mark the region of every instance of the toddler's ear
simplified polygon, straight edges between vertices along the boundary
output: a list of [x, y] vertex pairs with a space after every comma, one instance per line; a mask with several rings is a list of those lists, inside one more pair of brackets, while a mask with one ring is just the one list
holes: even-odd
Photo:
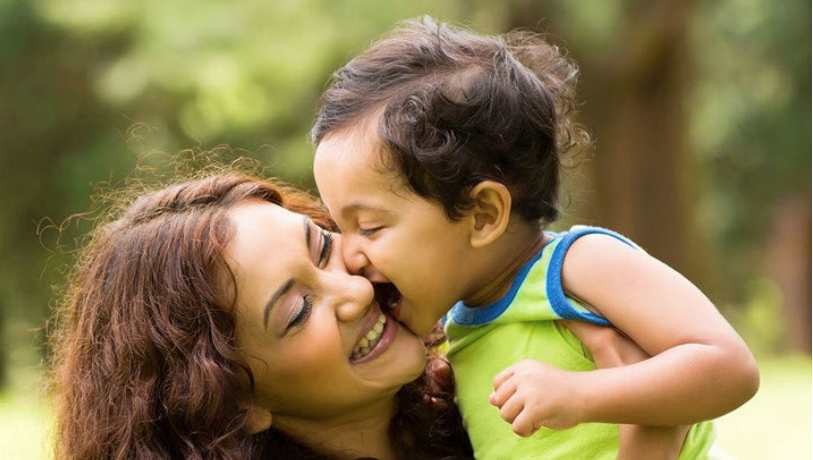
[[472, 223], [471, 243], [473, 247], [478, 248], [487, 246], [496, 240], [505, 232], [509, 222], [511, 207], [511, 195], [506, 186], [498, 182], [487, 180], [479, 183], [471, 190], [470, 195], [475, 200], [475, 206], [469, 213]]

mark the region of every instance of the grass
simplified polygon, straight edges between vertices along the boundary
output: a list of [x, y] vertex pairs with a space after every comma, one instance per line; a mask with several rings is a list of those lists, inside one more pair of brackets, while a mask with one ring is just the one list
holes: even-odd
[[759, 360], [762, 378], [760, 390], [753, 399], [737, 410], [719, 419], [717, 423], [719, 444], [739, 460], [768, 460], [772, 459], [793, 460], [811, 460], [813, 442], [811, 416], [812, 401], [811, 396], [811, 358], [802, 357], [765, 360]]
[[45, 398], [36, 396], [36, 390], [29, 389], [15, 392], [7, 392], [0, 394], [0, 457], [4, 460], [45, 460], [51, 458], [49, 446], [50, 438], [49, 434], [50, 418], [47, 402]]
[[[719, 444], [738, 460], [810, 460], [813, 443], [811, 417], [811, 357], [760, 359], [760, 367], [762, 371], [762, 386], [754, 399], [739, 409], [718, 420]], [[37, 385], [32, 378], [13, 386], [19, 391], [0, 393], [0, 451], [4, 460], [43, 460], [51, 458], [48, 447], [49, 437], [50, 415], [46, 399], [37, 393]]]

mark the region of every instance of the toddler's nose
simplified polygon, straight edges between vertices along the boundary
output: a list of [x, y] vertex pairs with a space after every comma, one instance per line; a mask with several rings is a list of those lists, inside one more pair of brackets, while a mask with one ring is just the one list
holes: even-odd
[[343, 235], [342, 242], [342, 252], [345, 264], [349, 272], [356, 275], [368, 275], [364, 272], [371, 266], [369, 260], [361, 249], [361, 244], [360, 237], [356, 236], [347, 236]]

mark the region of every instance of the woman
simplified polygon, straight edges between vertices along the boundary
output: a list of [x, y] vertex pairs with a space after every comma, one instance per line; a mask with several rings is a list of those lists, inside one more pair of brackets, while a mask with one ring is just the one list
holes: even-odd
[[347, 274], [340, 256], [341, 238], [322, 230], [331, 224], [315, 200], [300, 192], [241, 174], [221, 174], [172, 186], [140, 197], [116, 219], [96, 229], [76, 265], [55, 338], [55, 381], [58, 391], [55, 459], [254, 458], [470, 458], [470, 448], [448, 393], [434, 391], [431, 398], [423, 398], [430, 388], [424, 372], [426, 357], [423, 341], [381, 313], [368, 280]]
[[[427, 358], [423, 341], [383, 313], [369, 280], [348, 274], [341, 256], [341, 237], [325, 230], [333, 225], [315, 200], [302, 192], [239, 173], [222, 173], [184, 182], [143, 195], [94, 231], [76, 262], [66, 297], [60, 307], [54, 341], [54, 382], [57, 390], [55, 458], [67, 460], [135, 459], [356, 459], [471, 459], [471, 448], [452, 400], [450, 371], [439, 358]], [[610, 357], [622, 349], [604, 345], [617, 339], [603, 330], [588, 337], [588, 344]], [[590, 331], [574, 330], [582, 337]], [[639, 350], [622, 354], [634, 357]]]

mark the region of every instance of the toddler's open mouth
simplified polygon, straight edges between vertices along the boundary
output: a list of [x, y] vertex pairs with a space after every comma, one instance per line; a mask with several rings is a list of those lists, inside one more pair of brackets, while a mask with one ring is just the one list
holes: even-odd
[[392, 283], [376, 283], [374, 286], [376, 299], [381, 307], [382, 312], [398, 320], [398, 317], [401, 294]]

